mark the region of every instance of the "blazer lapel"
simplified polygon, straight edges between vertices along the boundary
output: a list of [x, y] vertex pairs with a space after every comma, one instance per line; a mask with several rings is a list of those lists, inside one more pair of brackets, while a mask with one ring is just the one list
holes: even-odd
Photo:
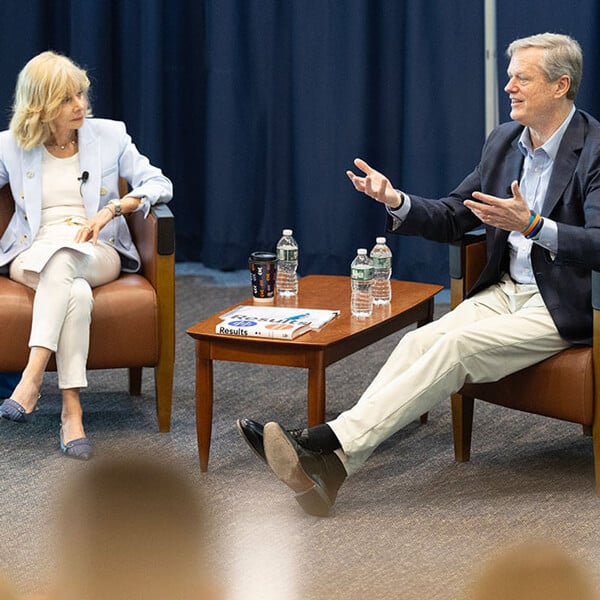
[[79, 148], [80, 154], [79, 158], [81, 173], [88, 172], [88, 178], [86, 182], [82, 184], [81, 188], [85, 207], [88, 217], [92, 216], [98, 211], [100, 201], [101, 167], [100, 151], [98, 140], [87, 118], [79, 131]]
[[564, 135], [559, 148], [546, 194], [542, 210], [542, 216], [549, 216], [556, 205], [567, 185], [572, 178], [582, 149], [584, 144], [584, 121], [580, 113], [576, 112]]
[[513, 181], [520, 181], [524, 160], [524, 156], [518, 145], [519, 136], [514, 139], [511, 145], [512, 149], [512, 154], [507, 157], [507, 173], [509, 174], [510, 180], [508, 181], [506, 193], [510, 196], [512, 195], [511, 185]]
[[22, 158], [22, 187], [21, 194], [24, 201], [31, 234], [35, 237], [39, 229], [41, 221], [42, 167], [42, 148], [39, 146], [27, 151], [23, 151]]

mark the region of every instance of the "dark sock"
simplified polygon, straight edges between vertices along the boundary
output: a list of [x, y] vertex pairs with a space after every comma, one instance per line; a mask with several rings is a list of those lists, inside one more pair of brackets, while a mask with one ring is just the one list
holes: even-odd
[[317, 452], [333, 453], [336, 449], [341, 448], [341, 444], [330, 427], [326, 424], [322, 424], [303, 430], [298, 442], [307, 449]]

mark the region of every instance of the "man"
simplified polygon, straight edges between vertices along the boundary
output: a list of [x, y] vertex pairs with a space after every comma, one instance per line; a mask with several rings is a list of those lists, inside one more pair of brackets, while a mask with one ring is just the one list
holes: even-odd
[[326, 516], [346, 476], [355, 472], [382, 441], [469, 382], [494, 381], [546, 358], [571, 345], [591, 345], [592, 325], [591, 294], [591, 269], [600, 269], [600, 123], [574, 106], [582, 72], [582, 54], [579, 44], [567, 36], [547, 33], [513, 41], [506, 50], [510, 60], [505, 90], [511, 102], [511, 122], [499, 126], [487, 138], [478, 167], [447, 197], [435, 200], [405, 194], [393, 188], [389, 180], [359, 158], [354, 163], [365, 175], [346, 172], [356, 189], [386, 206], [390, 232], [421, 236], [441, 242], [450, 242], [483, 223], [487, 232], [488, 258], [482, 274], [464, 302], [439, 320], [405, 335], [356, 405], [331, 422], [301, 431], [287, 431], [277, 423], [260, 424], [244, 419], [237, 423], [244, 438], [291, 490], [306, 513]]

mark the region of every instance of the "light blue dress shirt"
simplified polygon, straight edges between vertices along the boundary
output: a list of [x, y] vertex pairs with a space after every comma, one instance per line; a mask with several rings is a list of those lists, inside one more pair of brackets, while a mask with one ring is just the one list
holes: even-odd
[[[525, 198], [531, 210], [537, 213], [541, 213], [557, 153], [564, 134], [575, 112], [574, 106], [565, 120], [550, 138], [540, 147], [534, 150], [532, 147], [528, 128], [524, 129], [518, 142], [520, 150], [525, 157], [519, 185], [521, 192]], [[530, 256], [532, 244], [537, 243], [556, 255], [558, 247], [558, 234], [556, 222], [544, 217], [544, 225], [534, 240], [525, 238], [520, 232], [511, 232], [508, 237], [510, 256], [510, 274], [512, 279], [518, 283], [529, 284], [535, 283], [535, 278], [531, 266]]]

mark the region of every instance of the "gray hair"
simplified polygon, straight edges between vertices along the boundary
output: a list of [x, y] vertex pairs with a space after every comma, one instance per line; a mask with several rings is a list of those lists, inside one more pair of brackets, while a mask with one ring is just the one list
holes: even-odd
[[567, 93], [567, 99], [574, 100], [578, 92], [582, 76], [583, 55], [581, 47], [577, 41], [566, 35], [546, 32], [515, 40], [507, 47], [506, 54], [510, 59], [516, 51], [528, 48], [541, 48], [545, 50], [544, 57], [541, 67], [548, 81], [555, 81], [564, 75], [568, 75], [572, 83]]

